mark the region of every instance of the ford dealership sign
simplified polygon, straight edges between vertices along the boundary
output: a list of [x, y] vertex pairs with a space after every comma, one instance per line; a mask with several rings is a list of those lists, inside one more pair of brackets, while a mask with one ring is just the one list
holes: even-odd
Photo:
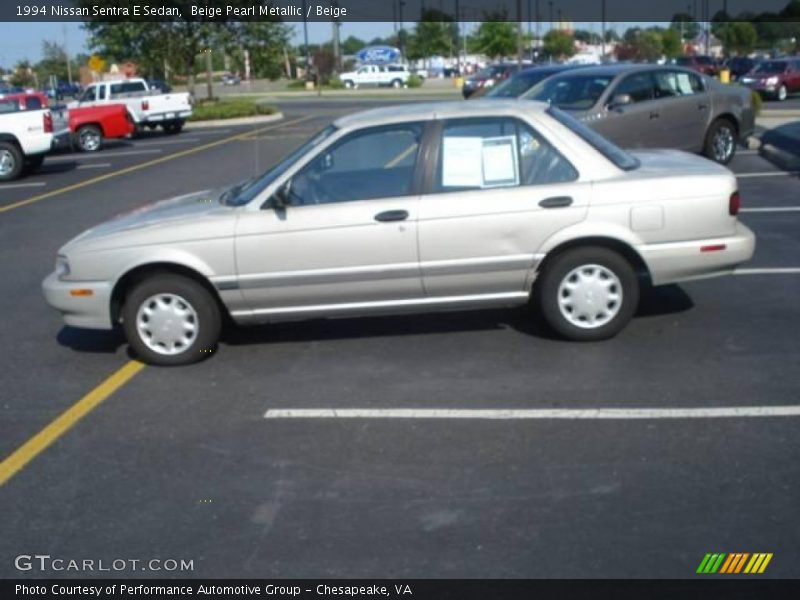
[[398, 48], [387, 46], [368, 46], [359, 51], [356, 55], [357, 61], [364, 63], [369, 63], [378, 64], [389, 63], [397, 61], [401, 55]]

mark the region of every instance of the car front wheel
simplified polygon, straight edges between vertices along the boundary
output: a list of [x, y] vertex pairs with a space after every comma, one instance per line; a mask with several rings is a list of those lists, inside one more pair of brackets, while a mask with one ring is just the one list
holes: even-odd
[[580, 247], [560, 253], [546, 266], [537, 283], [539, 306], [546, 321], [555, 332], [566, 339], [578, 341], [593, 341], [607, 339], [616, 335], [628, 324], [637, 308], [639, 296], [639, 287], [637, 277], [630, 263], [615, 251], [600, 247]]
[[148, 364], [167, 366], [190, 364], [206, 358], [215, 351], [221, 327], [221, 317], [217, 303], [208, 290], [194, 280], [180, 275], [160, 274], [148, 278], [136, 285], [127, 296], [122, 311], [123, 327], [127, 340], [135, 354]]
[[788, 91], [785, 85], [781, 85], [778, 90], [777, 95], [777, 99], [780, 101], [784, 101], [787, 99], [788, 95]]
[[704, 148], [704, 154], [709, 158], [721, 164], [728, 164], [734, 156], [736, 151], [737, 137], [736, 127], [730, 121], [723, 119], [719, 119], [711, 124], [707, 133]]
[[0, 142], [0, 181], [10, 181], [16, 179], [21, 175], [23, 167], [23, 156], [21, 151], [16, 145], [9, 142]]
[[81, 151], [86, 152], [92, 152], [99, 151], [102, 147], [102, 142], [103, 138], [101, 130], [97, 126], [91, 125], [87, 125], [82, 127], [77, 131], [76, 136], [77, 144]]

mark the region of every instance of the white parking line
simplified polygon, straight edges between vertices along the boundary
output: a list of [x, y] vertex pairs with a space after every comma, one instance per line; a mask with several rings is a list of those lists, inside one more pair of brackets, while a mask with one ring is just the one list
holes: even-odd
[[793, 212], [800, 212], [800, 207], [795, 206], [793, 207], [766, 207], [748, 208], [744, 208], [740, 209], [740, 212], [747, 213], [770, 213]]
[[215, 129], [212, 131], [191, 131], [191, 136], [210, 136], [225, 133], [232, 131], [232, 129]]
[[738, 178], [745, 178], [768, 177], [791, 176], [799, 175], [797, 171], [770, 171], [766, 172], [760, 172], [748, 173], [734, 174]]
[[28, 182], [26, 183], [8, 184], [4, 184], [0, 185], [0, 190], [15, 188], [19, 188], [36, 187], [44, 186], [47, 184], [44, 182]]
[[784, 268], [778, 267], [772, 268], [736, 268], [733, 273], [736, 275], [750, 275], [773, 274], [800, 274], [800, 267], [786, 267]]
[[651, 419], [727, 418], [800, 416], [800, 405], [774, 406], [711, 407], [703, 408], [626, 408], [568, 409], [406, 409], [401, 408], [385, 409], [269, 409], [263, 417], [267, 419], [319, 419], [324, 418], [341, 419], [456, 419], [501, 420], [564, 420], [597, 419], [622, 420]]
[[199, 138], [193, 137], [187, 137], [183, 138], [174, 139], [166, 140], [156, 140], [139, 142], [135, 142], [134, 145], [138, 147], [141, 146], [148, 146], [165, 145], [187, 143], [191, 143], [200, 141]]
[[89, 169], [102, 168], [107, 168], [113, 165], [110, 163], [89, 163], [87, 164], [82, 164], [77, 167], [77, 170]]
[[136, 150], [113, 152], [103, 152], [96, 155], [91, 155], [84, 153], [73, 153], [51, 157], [47, 157], [46, 163], [58, 162], [73, 161], [79, 158], [86, 160], [95, 160], [111, 158], [118, 156], [125, 156], [160, 153], [164, 151], [160, 149], [147, 149], [143, 150]]

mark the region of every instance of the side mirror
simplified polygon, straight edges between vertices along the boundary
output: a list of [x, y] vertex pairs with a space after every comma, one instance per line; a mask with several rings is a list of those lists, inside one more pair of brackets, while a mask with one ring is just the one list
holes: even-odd
[[289, 206], [290, 202], [291, 188], [292, 181], [289, 180], [279, 187], [272, 195], [270, 205], [277, 210], [282, 210]]
[[616, 94], [612, 99], [608, 107], [612, 109], [620, 108], [627, 105], [632, 104], [632, 97], [628, 94]]

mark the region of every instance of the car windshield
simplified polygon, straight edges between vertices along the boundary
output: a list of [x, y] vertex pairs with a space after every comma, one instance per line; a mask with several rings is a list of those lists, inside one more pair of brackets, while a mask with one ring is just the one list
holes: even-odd
[[554, 74], [552, 71], [543, 69], [540, 70], [534, 69], [516, 74], [498, 86], [490, 90], [485, 97], [504, 98], [512, 98], [520, 96], [532, 87], [550, 75]]
[[571, 131], [580, 137], [606, 158], [619, 168], [628, 171], [633, 170], [639, 167], [640, 163], [638, 159], [626, 152], [589, 127], [572, 116], [552, 106], [547, 109], [548, 114]]
[[314, 136], [287, 156], [277, 164], [260, 176], [251, 178], [224, 191], [219, 198], [220, 203], [232, 206], [240, 206], [248, 203], [252, 200], [284, 173], [299, 159], [334, 133], [337, 129], [334, 125], [330, 125]]
[[589, 74], [580, 75], [574, 74], [563, 77], [548, 78], [536, 85], [525, 95], [525, 99], [544, 101], [565, 110], [586, 110], [595, 105], [612, 80], [612, 76], [601, 76]]
[[759, 64], [754, 70], [754, 72], [759, 73], [783, 73], [787, 65], [787, 63], [783, 61], [767, 61]]

